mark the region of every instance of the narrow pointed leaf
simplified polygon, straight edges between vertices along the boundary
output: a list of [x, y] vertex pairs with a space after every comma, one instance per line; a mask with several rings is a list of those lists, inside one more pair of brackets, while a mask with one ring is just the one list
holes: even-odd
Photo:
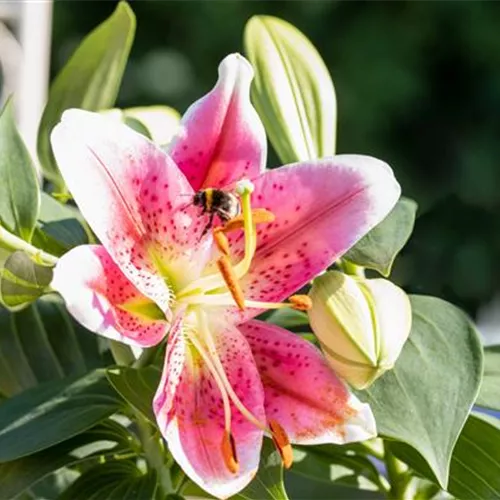
[[47, 382], [11, 398], [0, 404], [0, 462], [11, 461], [40, 451], [62, 442], [90, 428], [118, 410], [122, 403], [107, 380], [104, 371], [96, 370], [81, 378], [73, 377]]
[[154, 396], [159, 384], [161, 376], [160, 370], [154, 366], [138, 369], [116, 366], [108, 369], [106, 373], [109, 381], [118, 393], [129, 403], [138, 410], [153, 423], [156, 421], [152, 406]]
[[35, 230], [32, 241], [35, 246], [54, 255], [58, 256], [62, 255], [75, 246], [89, 243], [89, 236], [84, 226], [83, 220], [77, 209], [69, 205], [64, 205], [42, 191], [40, 213], [38, 219], [38, 224]]
[[245, 51], [254, 68], [255, 78], [252, 89], [252, 100], [264, 124], [272, 145], [283, 163], [290, 163], [335, 155], [336, 127], [336, 99], [333, 84], [325, 64], [311, 42], [296, 28], [283, 20], [269, 16], [254, 16], [246, 25], [244, 39]]
[[85, 38], [56, 78], [50, 90], [48, 102], [41, 120], [38, 138], [38, 154], [45, 176], [56, 185], [59, 190], [63, 190], [64, 184], [57, 167], [50, 145], [50, 133], [59, 120], [63, 111], [69, 108], [79, 108], [95, 111], [112, 107], [116, 98], [135, 33], [135, 16], [126, 2], [120, 2], [112, 15]]
[[98, 457], [104, 457], [120, 453], [130, 453], [133, 439], [129, 432], [115, 421], [107, 420], [100, 424], [66, 441], [47, 449], [16, 460], [0, 464], [0, 472], [2, 491], [2, 498], [12, 499], [37, 483], [45, 477], [61, 468], [71, 466]]
[[393, 209], [385, 219], [365, 236], [344, 255], [345, 259], [357, 265], [378, 271], [381, 274], [386, 277], [390, 275], [391, 269], [394, 261], [397, 255], [405, 245], [412, 233], [416, 217], [417, 205], [413, 200], [406, 198], [401, 198]]
[[9, 256], [0, 270], [0, 300], [6, 307], [14, 309], [27, 305], [34, 301], [45, 293], [52, 279], [52, 268], [38, 264], [30, 257], [25, 253], [21, 251], [16, 251]]
[[15, 126], [14, 118], [13, 101], [9, 100], [0, 114], [0, 223], [4, 228], [27, 241], [31, 240], [37, 217], [40, 203], [39, 196], [39, 189], [34, 165], [28, 151]]
[[403, 442], [415, 449], [424, 458], [443, 489], [447, 486], [452, 452], [479, 390], [482, 372], [482, 348], [473, 324], [461, 310], [440, 299], [422, 296], [410, 296], [413, 315], [411, 334], [393, 370], [386, 373], [367, 390], [359, 393], [359, 397], [370, 404], [376, 420], [379, 433], [391, 439]]

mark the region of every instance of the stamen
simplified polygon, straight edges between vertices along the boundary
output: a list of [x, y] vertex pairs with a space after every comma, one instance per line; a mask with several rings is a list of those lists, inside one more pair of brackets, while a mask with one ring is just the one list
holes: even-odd
[[233, 436], [230, 432], [224, 432], [221, 448], [224, 461], [226, 466], [231, 473], [236, 474], [239, 470], [239, 465], [237, 457], [235, 444]]
[[286, 469], [290, 468], [293, 462], [293, 452], [288, 436], [285, 431], [282, 427], [277, 421], [273, 420], [269, 420], [269, 426], [272, 432], [272, 438], [275, 445], [282, 459], [283, 465]]
[[234, 391], [231, 384], [228, 379], [223, 366], [218, 356], [215, 344], [208, 327], [205, 313], [201, 310], [197, 310], [200, 329], [203, 336], [203, 339], [211, 352], [215, 364], [223, 384], [232, 402], [244, 417], [255, 426], [265, 432], [269, 432], [269, 428], [263, 423], [258, 420], [244, 405]]
[[294, 295], [288, 298], [289, 302], [289, 303], [293, 305], [293, 309], [301, 311], [306, 311], [311, 309], [312, 307], [312, 301], [310, 297], [306, 295]]
[[223, 255], [228, 256], [230, 255], [230, 249], [228, 240], [223, 231], [223, 228], [219, 227], [213, 230], [213, 238], [216, 245], [218, 249]]
[[[273, 222], [275, 218], [274, 214], [266, 209], [262, 208], [258, 208], [256, 209], [252, 209], [253, 222], [255, 225], [264, 223], [268, 223]], [[225, 225], [220, 228], [224, 233], [227, 233], [235, 230], [244, 228], [244, 218], [242, 214], [241, 214], [229, 220]]]
[[229, 259], [226, 255], [224, 255], [217, 260], [217, 265], [222, 276], [226, 284], [229, 291], [240, 310], [245, 310], [245, 298], [237, 277]]
[[225, 426], [225, 432], [229, 434], [231, 426], [231, 408], [228, 394], [225, 388], [223, 381], [220, 376], [218, 371], [212, 362], [209, 354], [197, 339], [196, 333], [190, 333], [189, 328], [184, 328], [183, 332], [195, 348], [198, 351], [213, 377], [220, 391], [223, 403]]

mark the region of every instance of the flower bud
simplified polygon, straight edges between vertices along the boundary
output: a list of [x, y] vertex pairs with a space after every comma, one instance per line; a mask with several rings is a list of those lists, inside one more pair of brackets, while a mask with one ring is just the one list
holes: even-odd
[[368, 279], [349, 276], [341, 272], [333, 271], [317, 277], [314, 281], [310, 294], [312, 301], [312, 309], [308, 311], [311, 326], [329, 363], [338, 375], [355, 388], [360, 389], [368, 387], [382, 374], [393, 367], [410, 332], [411, 326], [411, 308], [409, 299], [402, 289], [385, 279]]

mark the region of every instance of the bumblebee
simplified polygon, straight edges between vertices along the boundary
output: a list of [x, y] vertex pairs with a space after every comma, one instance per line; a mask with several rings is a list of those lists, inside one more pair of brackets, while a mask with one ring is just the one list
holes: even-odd
[[209, 220], [201, 236], [202, 237], [206, 234], [213, 225], [215, 216], [218, 216], [222, 222], [226, 222], [235, 217], [240, 213], [240, 205], [237, 197], [233, 194], [227, 191], [212, 188], [208, 188], [199, 191], [194, 194], [192, 202], [194, 205], [202, 207], [202, 214], [209, 214]]

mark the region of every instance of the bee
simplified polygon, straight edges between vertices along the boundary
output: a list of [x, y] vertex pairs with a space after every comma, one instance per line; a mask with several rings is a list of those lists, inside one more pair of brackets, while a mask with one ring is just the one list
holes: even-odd
[[194, 194], [192, 201], [193, 205], [202, 207], [202, 214], [209, 214], [209, 220], [202, 233], [201, 238], [205, 235], [213, 225], [215, 216], [218, 216], [222, 222], [226, 222], [235, 217], [240, 213], [240, 204], [237, 197], [233, 193], [219, 189], [209, 188], [200, 190]]

